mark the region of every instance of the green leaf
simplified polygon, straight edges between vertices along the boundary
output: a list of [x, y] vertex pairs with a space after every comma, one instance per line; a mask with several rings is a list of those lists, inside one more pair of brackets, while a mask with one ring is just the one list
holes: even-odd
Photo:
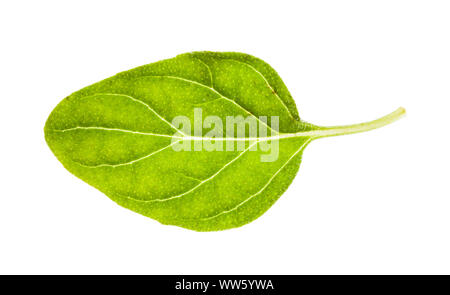
[[[50, 148], [67, 170], [104, 193], [118, 204], [163, 223], [200, 231], [213, 231], [239, 227], [252, 221], [267, 211], [289, 186], [298, 171], [304, 148], [314, 139], [324, 137], [360, 132], [380, 127], [397, 119], [405, 112], [402, 108], [378, 120], [356, 125], [332, 127], [320, 127], [301, 121], [293, 99], [277, 73], [267, 64], [261, 60], [246, 54], [235, 53], [193, 52], [140, 67], [124, 72], [75, 92], [63, 100], [53, 111], [46, 122], [45, 137]], [[208, 129], [194, 130], [196, 114], [200, 109], [203, 117], [215, 116], [225, 122], [229, 116], [242, 116], [250, 119], [267, 129], [279, 120], [279, 127], [265, 135], [251, 136], [249, 129], [243, 134], [234, 133], [222, 126], [223, 136], [212, 140]], [[267, 144], [278, 146], [277, 160], [263, 161], [264, 155], [268, 155]], [[233, 145], [233, 150], [205, 150], [208, 143], [219, 143]], [[173, 121], [179, 116], [184, 116], [194, 123], [189, 126], [174, 126]], [[192, 150], [176, 151], [175, 147], [183, 144]]]

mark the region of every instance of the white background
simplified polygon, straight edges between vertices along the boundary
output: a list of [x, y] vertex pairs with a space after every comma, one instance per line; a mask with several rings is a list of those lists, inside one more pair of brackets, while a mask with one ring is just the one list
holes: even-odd
[[[2, 1], [0, 5], [0, 73], [1, 173], [0, 196], [0, 273], [8, 274], [450, 274], [449, 110], [450, 100], [450, 1], [142, 1], [79, 1]], [[48, 115], [60, 100], [74, 91], [124, 70], [194, 50], [237, 51], [252, 54], [265, 60], [277, 70], [292, 93], [303, 119], [319, 125], [337, 125], [367, 121], [388, 113], [400, 106], [407, 108], [407, 116], [394, 124], [368, 133], [325, 139], [314, 142], [306, 149], [300, 171], [290, 188], [266, 214], [246, 226], [222, 232], [200, 233], [162, 224], [118, 206], [104, 195], [67, 172], [52, 154], [44, 140], [43, 127]]]

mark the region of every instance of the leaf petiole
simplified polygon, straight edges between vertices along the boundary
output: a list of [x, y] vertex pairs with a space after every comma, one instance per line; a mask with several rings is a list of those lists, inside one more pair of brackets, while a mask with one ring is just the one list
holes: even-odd
[[356, 124], [328, 127], [322, 127], [323, 129], [311, 132], [316, 134], [314, 137], [326, 137], [343, 135], [363, 132], [379, 128], [395, 122], [406, 114], [406, 110], [402, 107], [399, 107], [398, 109], [391, 113], [375, 120], [367, 122]]

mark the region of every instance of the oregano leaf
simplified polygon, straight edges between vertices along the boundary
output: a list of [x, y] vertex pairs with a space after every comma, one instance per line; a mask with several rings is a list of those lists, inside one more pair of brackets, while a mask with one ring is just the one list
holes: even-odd
[[[289, 186], [298, 171], [304, 149], [313, 139], [366, 131], [391, 123], [405, 113], [403, 108], [377, 120], [361, 124], [333, 127], [322, 127], [307, 123], [300, 119], [294, 100], [278, 75], [267, 63], [250, 55], [237, 53], [193, 52], [126, 71], [75, 92], [63, 100], [52, 112], [45, 125], [45, 138], [52, 151], [67, 170], [104, 193], [118, 204], [163, 223], [200, 231], [213, 231], [239, 227], [252, 221], [267, 211]], [[251, 133], [256, 125], [258, 133]], [[228, 124], [233, 118], [235, 125]]]

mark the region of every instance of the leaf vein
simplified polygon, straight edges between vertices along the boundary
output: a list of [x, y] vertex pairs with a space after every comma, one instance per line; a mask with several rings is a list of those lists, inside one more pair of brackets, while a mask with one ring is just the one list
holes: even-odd
[[280, 97], [278, 94], [270, 84], [263, 74], [251, 65], [245, 62], [233, 59], [225, 59], [228, 60], [239, 63], [245, 65], [250, 68], [260, 76], [264, 81], [275, 97], [279, 100], [282, 105], [287, 111], [289, 115], [292, 119], [296, 120], [289, 109], [285, 103]]
[[270, 184], [273, 180], [286, 166], [300, 151], [302, 151], [306, 144], [310, 142], [313, 138], [310, 138], [302, 144], [302, 146], [284, 163], [272, 176], [269, 180], [260, 190], [243, 201], [231, 209], [227, 210], [225, 210], [215, 215], [208, 217], [196, 219], [194, 220], [210, 220], [218, 217], [225, 214], [228, 214], [236, 210], [255, 197], [263, 192]]
[[194, 191], [205, 183], [209, 182], [210, 181], [216, 177], [221, 172], [230, 165], [236, 161], [241, 157], [248, 151], [256, 144], [260, 141], [255, 141], [254, 143], [250, 144], [248, 148], [247, 148], [243, 151], [237, 156], [227, 163], [212, 175], [206, 179], [202, 180], [199, 184], [193, 187], [187, 191], [178, 195], [177, 195], [162, 199], [142, 200], [137, 199], [129, 196], [123, 196], [134, 201], [145, 203], [162, 202], [170, 201], [171, 200], [180, 198]]
[[162, 148], [144, 156], [127, 162], [116, 164], [107, 164], [107, 163], [96, 165], [87, 165], [77, 161], [73, 160], [71, 160], [81, 166], [88, 168], [92, 168], [109, 167], [115, 168], [117, 167], [135, 164], [135, 163], [151, 157], [168, 148], [182, 140], [178, 140]]
[[176, 76], [164, 75], [146, 75], [140, 77], [153, 77], [166, 78], [180, 80], [189, 83], [197, 85], [208, 89], [215, 93], [224, 99], [232, 103], [248, 114], [255, 118], [256, 120], [268, 128], [274, 133], [278, 134], [278, 131], [277, 131], [273, 129], [268, 125], [251, 112], [239, 104], [234, 100], [227, 97], [222, 94], [217, 90], [214, 88], [196, 81], [191, 80]]
[[153, 113], [162, 121], [178, 132], [184, 135], [187, 135], [177, 128], [171, 123], [162, 116], [157, 112], [148, 104], [141, 100], [129, 95], [114, 93], [96, 93], [96, 94], [83, 97], [84, 98], [96, 96], [101, 95], [121, 96], [128, 98], [134, 101], [143, 105], [149, 110]]
[[211, 87], [214, 88], [213, 77], [212, 72], [209, 65], [199, 58], [197, 57], [192, 57], [197, 60], [204, 65], [207, 69], [209, 74]]
[[146, 132], [137, 131], [125, 129], [96, 126], [77, 126], [73, 127], [64, 129], [51, 129], [50, 131], [58, 132], [62, 132], [62, 133], [71, 131], [80, 130], [94, 130], [113, 131], [122, 132], [143, 135], [162, 137], [177, 138], [184, 138], [181, 136], [177, 136], [166, 134], [162, 134]]

